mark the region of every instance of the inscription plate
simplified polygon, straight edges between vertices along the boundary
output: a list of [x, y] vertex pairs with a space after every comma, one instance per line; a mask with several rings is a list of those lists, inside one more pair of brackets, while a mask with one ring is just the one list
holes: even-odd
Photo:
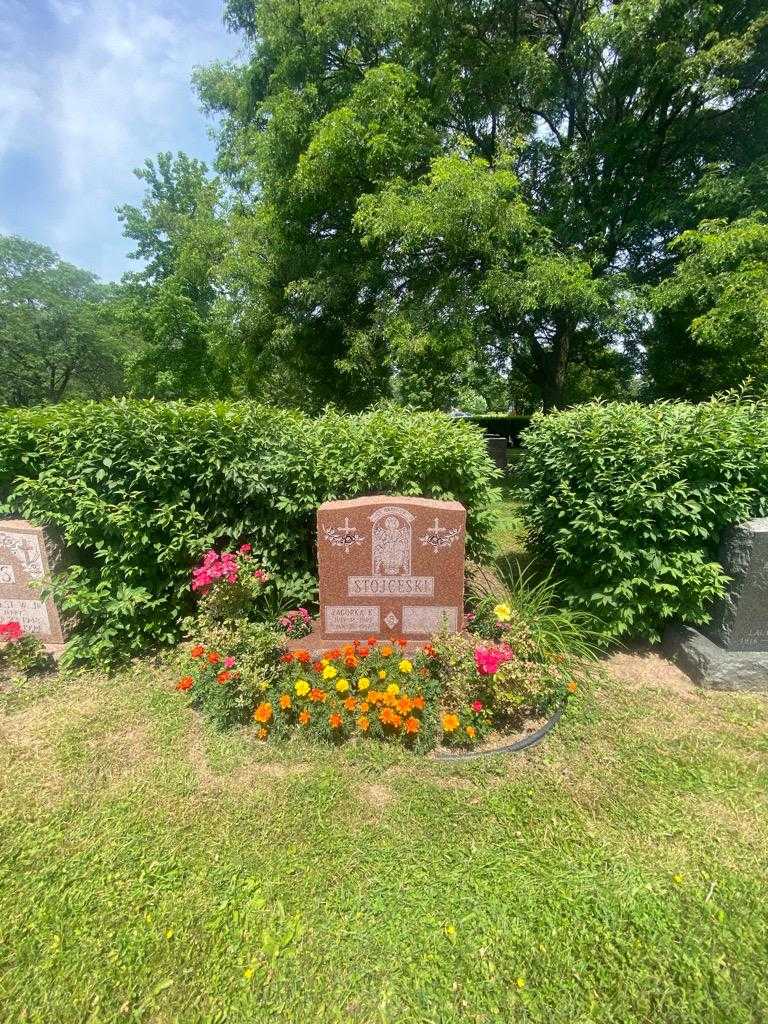
[[380, 628], [380, 611], [378, 606], [364, 606], [360, 605], [344, 606], [335, 606], [331, 605], [325, 607], [324, 611], [326, 632], [333, 634], [339, 634], [361, 632], [368, 634], [378, 632]]
[[317, 511], [317, 528], [321, 610], [318, 641], [327, 636], [336, 642], [343, 636], [375, 635], [380, 638], [404, 638], [422, 642], [440, 627], [446, 614], [450, 630], [462, 627], [466, 513], [461, 503], [409, 497], [377, 496], [344, 501], [326, 502]]
[[46, 531], [23, 520], [0, 520], [0, 622], [19, 622], [25, 632], [37, 635], [44, 643], [60, 645], [65, 642], [58, 613], [53, 600], [42, 601], [38, 589], [52, 573], [51, 559], [56, 560], [56, 550]]
[[50, 634], [51, 626], [46, 605], [42, 601], [26, 600], [0, 599], [0, 622], [15, 621], [19, 622], [25, 632], [40, 634]]

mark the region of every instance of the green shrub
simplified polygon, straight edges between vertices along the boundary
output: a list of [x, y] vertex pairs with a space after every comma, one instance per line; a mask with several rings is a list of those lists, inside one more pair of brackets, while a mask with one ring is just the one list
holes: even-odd
[[89, 403], [39, 409], [0, 411], [0, 513], [11, 513], [60, 529], [75, 564], [55, 585], [55, 597], [65, 612], [75, 614], [79, 623], [67, 657], [109, 661], [179, 639], [182, 619], [193, 611], [189, 571], [209, 547], [229, 548], [246, 541], [252, 544], [254, 557], [289, 593], [305, 595], [314, 583], [314, 509], [325, 500], [384, 493], [459, 499], [468, 508], [468, 546], [475, 555], [483, 550], [492, 519], [494, 473], [479, 430], [443, 415], [383, 407], [357, 417], [331, 412], [313, 420], [300, 413], [245, 403], [180, 404], [121, 400], [105, 404]]
[[723, 593], [727, 580], [716, 559], [720, 538], [727, 525], [768, 513], [768, 402], [727, 399], [696, 405], [677, 403], [646, 406], [618, 403], [585, 405], [566, 412], [536, 417], [524, 438], [524, 453], [517, 476], [521, 510], [536, 548], [553, 563], [572, 607], [586, 608], [598, 616], [614, 636], [633, 635], [658, 640], [667, 621], [706, 622], [712, 600]]

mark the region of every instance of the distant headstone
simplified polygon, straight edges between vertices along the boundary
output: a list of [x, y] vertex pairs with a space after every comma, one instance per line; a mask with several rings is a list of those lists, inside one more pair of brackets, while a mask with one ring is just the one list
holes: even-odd
[[19, 622], [25, 632], [37, 635], [47, 646], [63, 645], [65, 639], [58, 612], [52, 600], [42, 601], [39, 592], [30, 585], [48, 578], [53, 570], [58, 559], [58, 553], [44, 530], [23, 520], [0, 520], [0, 623], [11, 621]]
[[724, 598], [715, 604], [710, 625], [701, 631], [685, 626], [669, 628], [665, 636], [665, 647], [670, 657], [700, 685], [711, 688], [729, 690], [768, 691], [768, 518], [752, 520], [731, 528], [726, 534], [721, 545], [719, 558], [725, 572], [732, 579]]
[[317, 511], [317, 539], [320, 597], [320, 614], [312, 637], [290, 646], [334, 646], [366, 637], [399, 638], [421, 643], [444, 627], [456, 632], [463, 627], [464, 566], [466, 511], [459, 502], [407, 497], [372, 496], [346, 501], [325, 502]]
[[506, 472], [508, 467], [508, 455], [507, 451], [508, 445], [506, 437], [494, 435], [486, 435], [486, 444], [488, 453], [496, 466], [501, 471]]

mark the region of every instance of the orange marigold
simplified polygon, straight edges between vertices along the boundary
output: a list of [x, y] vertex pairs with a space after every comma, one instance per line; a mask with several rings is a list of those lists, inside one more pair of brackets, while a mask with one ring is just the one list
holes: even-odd
[[286, 652], [280, 656], [279, 660], [283, 663], [291, 663], [294, 657], [291, 652]]
[[352, 669], [356, 668], [359, 662], [357, 657], [353, 654], [352, 654], [345, 657], [344, 662], [346, 668]]
[[569, 681], [566, 687], [569, 693], [575, 693], [578, 689], [576, 681]]
[[380, 652], [383, 657], [390, 657], [394, 652], [393, 646], [386, 644], [380, 648]]
[[420, 728], [420, 723], [418, 719], [412, 716], [407, 718], [405, 722], [405, 729], [406, 733], [411, 734], [415, 734], [419, 732]]
[[466, 728], [467, 735], [470, 739], [474, 740], [477, 734], [477, 730], [475, 726], [469, 724]]
[[425, 705], [425, 699], [422, 694], [417, 696], [412, 699], [413, 708], [420, 711], [424, 709]]
[[460, 726], [460, 720], [458, 716], [454, 714], [447, 714], [443, 716], [442, 725], [443, 730], [448, 733], [453, 732]]
[[176, 689], [180, 691], [185, 691], [191, 689], [194, 683], [193, 676], [187, 675], [180, 679], [176, 685]]
[[332, 661], [338, 659], [341, 655], [339, 649], [333, 649], [327, 652], [326, 652], [324, 656], [328, 661]]
[[413, 703], [411, 699], [404, 695], [396, 701], [395, 706], [401, 715], [409, 715], [413, 707]]
[[287, 710], [291, 708], [292, 704], [292, 700], [290, 694], [282, 694], [279, 699], [279, 705], [282, 710]]
[[345, 657], [353, 656], [355, 652], [355, 648], [354, 644], [347, 644], [342, 647], [342, 652]]
[[190, 654], [192, 658], [197, 658], [201, 657], [204, 653], [205, 649], [202, 644], [197, 644], [192, 647]]
[[231, 680], [233, 673], [227, 670], [223, 670], [217, 674], [217, 682], [222, 685], [226, 683]]
[[266, 723], [270, 721], [273, 712], [271, 703], [267, 702], [263, 702], [258, 705], [254, 712], [253, 716], [256, 721], [262, 723]]
[[301, 725], [306, 725], [310, 723], [311, 716], [308, 710], [303, 710], [299, 713], [298, 720]]
[[328, 720], [331, 728], [335, 729], [339, 728], [342, 724], [342, 717], [336, 712], [334, 712], [330, 715]]
[[294, 659], [303, 664], [308, 663], [311, 659], [309, 651], [305, 650], [298, 650], [294, 652]]
[[370, 724], [369, 718], [362, 714], [357, 720], [357, 725], [359, 730], [365, 732], [369, 730]]
[[260, 740], [266, 740], [269, 734], [268, 729], [261, 727], [258, 732], [258, 736]]
[[213, 651], [208, 654], [207, 659], [209, 663], [213, 665], [219, 663], [221, 660], [221, 655], [217, 652]]
[[349, 696], [343, 703], [344, 708], [349, 712], [353, 712], [357, 706], [357, 701], [355, 697]]
[[317, 688], [312, 688], [309, 693], [309, 699], [314, 702], [324, 702], [327, 697], [327, 693], [321, 689]]
[[363, 659], [369, 655], [369, 648], [366, 646], [361, 646], [358, 650], [358, 656]]
[[359, 710], [362, 714], [366, 714], [369, 710], [369, 702], [362, 702], [359, 706]]

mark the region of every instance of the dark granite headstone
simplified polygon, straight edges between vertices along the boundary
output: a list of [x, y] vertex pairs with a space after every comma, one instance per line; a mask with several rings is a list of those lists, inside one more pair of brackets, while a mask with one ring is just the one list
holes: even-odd
[[714, 642], [727, 650], [740, 651], [768, 651], [768, 518], [748, 521], [729, 530], [722, 544], [719, 559], [727, 575], [732, 578], [727, 594], [714, 608], [711, 624], [705, 631]]
[[723, 539], [720, 552], [720, 561], [731, 580], [725, 597], [715, 605], [710, 625], [701, 631], [689, 626], [672, 626], [665, 633], [664, 644], [667, 654], [699, 685], [715, 689], [751, 691], [768, 691], [768, 518], [752, 520], [731, 528]]

